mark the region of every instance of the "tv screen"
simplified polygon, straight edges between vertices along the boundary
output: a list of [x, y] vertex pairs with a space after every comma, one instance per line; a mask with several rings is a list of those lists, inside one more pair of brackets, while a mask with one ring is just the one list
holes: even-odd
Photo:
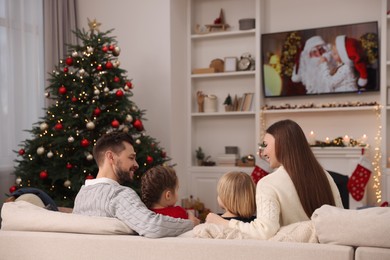
[[292, 31], [262, 34], [261, 39], [262, 84], [265, 97], [278, 97], [345, 93], [361, 93], [365, 91], [379, 91], [379, 50], [378, 27], [377, 21], [369, 22]]

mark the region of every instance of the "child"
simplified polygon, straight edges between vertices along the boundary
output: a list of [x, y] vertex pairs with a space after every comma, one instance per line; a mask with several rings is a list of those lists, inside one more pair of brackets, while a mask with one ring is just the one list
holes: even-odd
[[157, 166], [150, 169], [142, 175], [141, 184], [141, 198], [144, 203], [148, 208], [157, 213], [169, 216], [176, 218], [188, 219], [188, 215], [185, 209], [179, 206], [175, 206], [178, 199], [178, 187], [179, 189], [178, 179], [175, 171], [172, 167], [164, 166]]
[[[367, 71], [365, 61], [364, 53], [360, 44], [356, 39], [347, 37], [344, 35], [336, 36], [335, 43], [332, 50], [333, 59], [337, 62], [337, 66], [334, 71], [330, 70], [326, 64], [327, 60], [324, 56], [321, 59], [320, 69], [323, 76], [324, 82], [327, 82], [330, 92], [346, 92], [357, 91], [358, 87], [364, 87], [367, 83]], [[359, 73], [359, 78], [356, 77], [355, 70]]]
[[245, 222], [250, 222], [255, 219], [254, 214], [255, 216], [256, 209], [255, 194], [256, 188], [254, 183], [251, 177], [247, 174], [243, 172], [230, 172], [225, 174], [219, 179], [217, 187], [218, 201], [219, 206], [225, 210], [221, 217], [228, 220], [233, 219], [239, 220]]

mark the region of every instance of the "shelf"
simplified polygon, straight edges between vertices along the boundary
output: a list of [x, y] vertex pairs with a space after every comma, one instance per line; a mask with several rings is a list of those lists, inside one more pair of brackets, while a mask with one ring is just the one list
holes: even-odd
[[390, 65], [390, 61], [386, 61], [386, 65], [389, 66]]
[[216, 32], [212, 32], [203, 34], [195, 34], [191, 35], [191, 39], [195, 40], [198, 39], [218, 38], [230, 37], [234, 36], [255, 35], [255, 29], [250, 29], [252, 30], [233, 31]]
[[238, 71], [236, 72], [229, 72], [213, 73], [197, 74], [193, 74], [192, 73], [191, 78], [211, 78], [222, 77], [226, 77], [245, 76], [255, 76], [255, 71]]
[[194, 117], [202, 117], [219, 116], [249, 116], [247, 115], [254, 116], [255, 114], [255, 112], [253, 111], [236, 111], [232, 112], [221, 112], [203, 113], [192, 113], [191, 116]]
[[267, 110], [263, 110], [264, 114], [274, 114], [295, 113], [300, 113], [321, 112], [336, 112], [357, 111], [373, 111], [378, 107], [376, 106], [362, 106], [358, 107], [346, 107], [326, 108], [311, 108], [291, 109], [281, 109]]
[[224, 173], [232, 171], [236, 171], [251, 172], [253, 171], [254, 167], [241, 167], [235, 166], [229, 167], [211, 166], [192, 166], [191, 169], [196, 172], [199, 173], [218, 173], [222, 172]]

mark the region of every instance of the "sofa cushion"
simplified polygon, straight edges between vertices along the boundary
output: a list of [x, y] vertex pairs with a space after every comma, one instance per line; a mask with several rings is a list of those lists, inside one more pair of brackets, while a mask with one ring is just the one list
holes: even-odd
[[28, 231], [38, 231], [61, 232], [77, 233], [98, 234], [135, 234], [135, 232], [122, 222], [115, 218], [87, 216], [48, 210], [25, 201], [19, 201], [13, 202], [4, 203], [1, 212], [2, 221], [1, 230]]
[[356, 210], [357, 209], [344, 209], [328, 205], [324, 205], [314, 212], [311, 218], [314, 223], [315, 229], [320, 243], [336, 244], [340, 245], [376, 247], [385, 247], [390, 248], [390, 241], [389, 237], [390, 231], [390, 227], [389, 223], [390, 217], [390, 208], [386, 207], [375, 207]]

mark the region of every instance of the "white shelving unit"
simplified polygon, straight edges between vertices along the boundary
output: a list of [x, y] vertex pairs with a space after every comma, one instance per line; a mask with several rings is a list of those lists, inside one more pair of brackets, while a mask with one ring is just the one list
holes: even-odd
[[[226, 172], [236, 170], [252, 172], [253, 167], [224, 167], [216, 166], [208, 167], [204, 166], [198, 167], [194, 151], [199, 147], [215, 161], [216, 156], [225, 153], [225, 146], [237, 146], [241, 155], [256, 154], [259, 126], [259, 101], [259, 71], [257, 66], [255, 71], [247, 71], [225, 72], [202, 74], [191, 74], [192, 70], [196, 68], [208, 68], [211, 61], [218, 58], [224, 60], [225, 57], [235, 57], [239, 59], [242, 54], [248, 52], [259, 62], [259, 27], [260, 1], [256, 0], [231, 1], [221, 0], [209, 1], [205, 0], [188, 0], [188, 68], [188, 106], [189, 115], [188, 138], [190, 148], [187, 152], [189, 165], [189, 183], [190, 193], [204, 201], [208, 207], [217, 212], [222, 210], [217, 206], [216, 189], [218, 178]], [[243, 111], [225, 112], [223, 102], [229, 93], [232, 98], [241, 96], [245, 93], [254, 93], [251, 111]], [[202, 34], [195, 34], [195, 25], [202, 25], [211, 24], [219, 15], [221, 8], [223, 9], [225, 21], [229, 26], [227, 31]], [[216, 112], [208, 113], [199, 113], [196, 95], [197, 91], [201, 91], [206, 95], [216, 95], [218, 99], [218, 108]], [[256, 18], [256, 29], [244, 30], [239, 30], [239, 21], [243, 18]]]
[[[331, 6], [338, 6], [339, 15], [332, 18], [322, 17], [298, 19], [297, 13], [286, 11], [296, 7], [296, 3], [284, 0], [187, 0], [187, 33], [188, 44], [187, 49], [188, 64], [187, 81], [188, 146], [186, 150], [188, 166], [188, 195], [192, 195], [204, 202], [213, 212], [220, 212], [216, 198], [216, 188], [219, 177], [226, 172], [234, 170], [244, 171], [250, 174], [254, 167], [212, 167], [198, 166], [194, 151], [199, 147], [214, 159], [225, 151], [225, 146], [239, 146], [240, 156], [257, 153], [257, 145], [261, 140], [264, 128], [279, 120], [289, 118], [298, 122], [307, 134], [313, 129], [320, 140], [326, 137], [334, 138], [346, 134], [353, 135], [357, 138], [363, 134], [368, 134], [370, 146], [367, 152], [373, 159], [376, 151], [375, 140], [380, 139], [379, 148], [381, 152], [380, 169], [382, 176], [381, 184], [382, 200], [390, 200], [390, 178], [387, 160], [390, 149], [390, 134], [387, 130], [390, 126], [390, 107], [388, 99], [388, 87], [390, 83], [390, 60], [388, 48], [390, 47], [390, 19], [386, 12], [390, 5], [388, 0], [369, 3], [363, 0], [348, 0], [339, 7], [339, 1], [333, 0], [320, 8], [329, 8], [329, 12], [333, 12]], [[378, 20], [381, 43], [380, 52], [381, 68], [380, 72], [381, 82], [381, 91], [362, 95], [351, 95], [300, 97], [293, 97], [288, 99], [272, 98], [264, 98], [261, 85], [261, 61], [260, 57], [261, 41], [261, 34], [265, 33], [360, 22]], [[194, 68], [208, 68], [212, 59], [234, 56], [238, 58], [245, 52], [251, 53], [256, 62], [256, 71], [245, 71], [202, 74], [191, 74]], [[348, 102], [377, 102], [380, 106], [380, 114], [374, 106], [351, 107], [260, 110], [265, 106], [279, 105], [283, 103], [302, 104], [312, 102], [316, 104], [336, 102], [336, 103]], [[245, 112], [225, 112], [223, 102], [228, 94], [239, 96], [247, 92], [254, 93], [252, 110]], [[212, 24], [222, 8], [230, 28], [225, 32], [212, 32], [205, 34], [195, 34], [195, 25]], [[211, 113], [199, 113], [196, 98], [197, 90], [207, 95], [216, 95], [218, 99], [218, 111]], [[239, 31], [238, 20], [243, 18], [256, 18], [256, 29], [245, 31]], [[305, 8], [302, 12], [312, 12], [314, 7], [309, 0], [299, 0]], [[375, 199], [367, 195], [367, 200], [361, 203], [371, 203]], [[350, 8], [360, 9], [351, 13]], [[374, 182], [368, 184], [371, 190]], [[381, 136], [377, 136], [379, 130]]]

